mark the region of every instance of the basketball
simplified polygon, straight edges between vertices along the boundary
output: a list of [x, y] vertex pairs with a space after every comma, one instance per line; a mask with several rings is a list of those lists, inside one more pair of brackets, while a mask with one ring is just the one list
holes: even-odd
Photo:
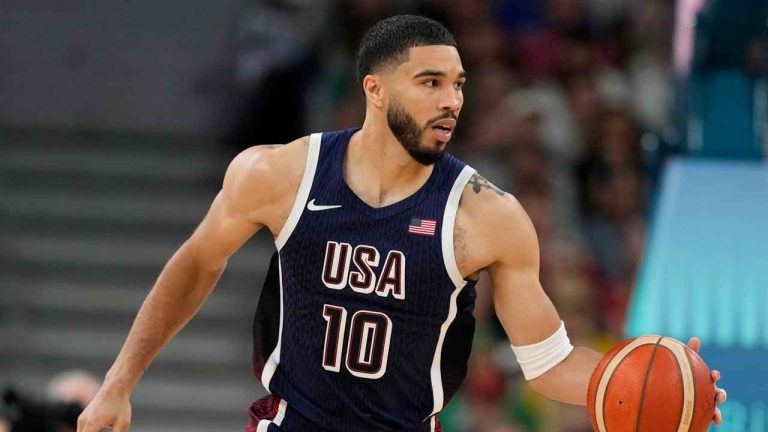
[[715, 407], [715, 384], [711, 378], [709, 368], [698, 354], [681, 342], [671, 338], [649, 335], [626, 340], [617, 345], [602, 358], [591, 377], [588, 389], [588, 409], [593, 430], [600, 432], [704, 432], [710, 427]]

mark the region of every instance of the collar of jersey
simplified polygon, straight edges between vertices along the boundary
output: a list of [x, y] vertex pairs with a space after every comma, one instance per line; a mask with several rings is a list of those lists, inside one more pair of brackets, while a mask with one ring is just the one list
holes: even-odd
[[429, 177], [422, 187], [409, 196], [395, 203], [382, 207], [372, 207], [356, 195], [351, 189], [344, 178], [343, 171], [343, 167], [344, 157], [351, 137], [358, 129], [351, 129], [346, 139], [342, 141], [340, 147], [336, 153], [337, 163], [333, 165], [338, 170], [336, 174], [341, 184], [339, 189], [348, 202], [356, 210], [374, 219], [383, 219], [401, 213], [417, 204], [421, 202], [424, 196], [430, 192], [436, 180], [442, 161], [436, 163]]

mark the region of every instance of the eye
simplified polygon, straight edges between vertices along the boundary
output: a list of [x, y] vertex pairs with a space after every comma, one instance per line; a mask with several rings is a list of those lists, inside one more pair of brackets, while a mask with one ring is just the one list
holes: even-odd
[[462, 89], [465, 83], [465, 81], [458, 81], [460, 82], [456, 82], [455, 85], [456, 89]]
[[432, 79], [425, 81], [424, 84], [429, 87], [437, 87], [438, 85], [438, 81], [435, 79]]

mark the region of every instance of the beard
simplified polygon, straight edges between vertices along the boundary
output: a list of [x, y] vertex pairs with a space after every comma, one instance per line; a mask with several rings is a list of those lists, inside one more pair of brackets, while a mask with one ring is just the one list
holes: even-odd
[[449, 117], [455, 118], [449, 112], [429, 121], [424, 127], [419, 127], [414, 118], [394, 99], [390, 99], [390, 105], [387, 111], [387, 119], [388, 125], [393, 134], [410, 156], [419, 163], [425, 166], [429, 166], [438, 162], [444, 157], [444, 149], [434, 148], [436, 149], [424, 148], [422, 145], [422, 135], [432, 122]]

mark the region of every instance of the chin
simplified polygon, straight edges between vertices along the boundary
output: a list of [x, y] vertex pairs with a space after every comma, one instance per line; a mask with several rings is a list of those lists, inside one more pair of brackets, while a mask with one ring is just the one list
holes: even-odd
[[447, 142], [435, 140], [435, 145], [434, 143], [431, 147], [434, 149], [442, 151], [440, 152], [444, 151], [447, 145]]
[[429, 136], [421, 140], [422, 148], [428, 149], [432, 149], [436, 148], [441, 149], [447, 145], [447, 141], [441, 141], [433, 137]]

